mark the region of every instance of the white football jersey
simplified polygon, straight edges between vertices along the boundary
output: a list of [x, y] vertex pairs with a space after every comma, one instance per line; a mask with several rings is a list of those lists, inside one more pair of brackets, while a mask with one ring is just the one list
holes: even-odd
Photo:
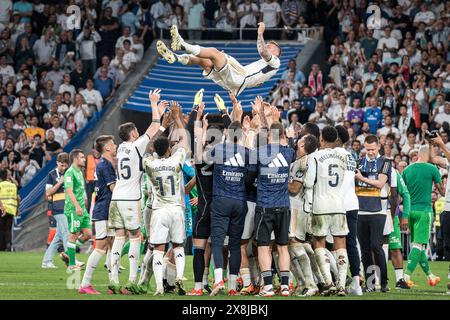
[[269, 62], [262, 58], [244, 67], [246, 74], [245, 83], [245, 87], [249, 88], [256, 87], [261, 85], [275, 75], [280, 67], [280, 60], [277, 56], [272, 56]]
[[335, 148], [336, 152], [346, 158], [346, 165], [345, 169], [343, 186], [342, 187], [345, 191], [344, 197], [343, 199], [344, 203], [344, 207], [347, 212], [350, 211], [359, 210], [359, 203], [358, 198], [356, 194], [355, 187], [355, 173], [357, 165], [356, 162], [348, 151], [341, 147], [337, 147], [339, 148]]
[[381, 190], [380, 194], [381, 196], [382, 207], [383, 211], [382, 212], [383, 214], [387, 214], [387, 210], [391, 208], [391, 204], [390, 203], [389, 198], [391, 194], [391, 188], [396, 188], [397, 186], [397, 173], [396, 171], [393, 167], [391, 171], [391, 176], [390, 178]]
[[145, 152], [147, 146], [151, 138], [146, 134], [145, 134], [132, 143], [128, 142], [124, 142], [120, 144], [117, 150], [117, 180], [112, 196], [112, 200], [117, 201], [140, 201], [142, 197], [141, 183], [143, 173], [142, 162], [142, 158]]
[[305, 179], [305, 188], [313, 188], [312, 203], [312, 214], [327, 214], [346, 213], [343, 200], [345, 192], [343, 186], [346, 164], [346, 157], [340, 154], [334, 149], [327, 148], [318, 151], [312, 154], [308, 158], [308, 168]]
[[307, 208], [306, 206], [308, 203], [305, 194], [306, 189], [303, 185], [306, 172], [307, 168], [307, 162], [308, 156], [303, 156], [302, 158], [298, 159], [291, 164], [290, 171], [290, 181], [295, 180], [302, 183], [302, 186], [298, 194], [294, 196], [290, 196], [291, 206], [294, 204], [302, 206], [303, 211], [307, 212]]
[[184, 181], [182, 168], [186, 158], [186, 152], [183, 148], [179, 148], [170, 158], [159, 158], [151, 156], [144, 159], [144, 170], [148, 175], [152, 189], [153, 197], [152, 209], [158, 209], [169, 206], [185, 206], [184, 191]]

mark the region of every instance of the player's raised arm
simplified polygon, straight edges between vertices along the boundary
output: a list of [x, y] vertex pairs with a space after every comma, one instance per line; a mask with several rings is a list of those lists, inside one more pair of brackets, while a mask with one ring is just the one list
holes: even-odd
[[263, 37], [263, 34], [265, 30], [265, 26], [264, 22], [260, 22], [258, 25], [257, 45], [257, 48], [260, 55], [264, 60], [269, 61], [272, 57], [272, 56], [269, 52], [266, 44]]
[[149, 98], [151, 103], [152, 115], [152, 121], [151, 125], [147, 129], [146, 133], [150, 139], [157, 133], [160, 127], [160, 121], [162, 113], [164, 113], [167, 102], [165, 101], [161, 101], [158, 105], [158, 102], [160, 98], [160, 94], [161, 90], [159, 89], [154, 89], [156, 90], [151, 90], [149, 93]]
[[[175, 101], [171, 101], [170, 105], [170, 109], [175, 125], [179, 139], [177, 146], [182, 148], [186, 151], [190, 150], [189, 149], [188, 137], [187, 132], [185, 129], [182, 117], [182, 113], [180, 105], [176, 102]], [[172, 152], [174, 152], [179, 148], [174, 147]]]

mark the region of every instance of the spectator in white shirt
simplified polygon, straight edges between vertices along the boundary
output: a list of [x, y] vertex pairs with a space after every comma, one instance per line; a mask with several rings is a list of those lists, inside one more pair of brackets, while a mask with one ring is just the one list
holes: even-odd
[[170, 4], [167, 0], [159, 0], [159, 1], [153, 4], [150, 10], [151, 15], [152, 15], [156, 22], [156, 27], [159, 29], [168, 29], [169, 26], [168, 26], [166, 22], [172, 13], [172, 8]]
[[93, 110], [97, 111], [101, 111], [103, 104], [103, 99], [99, 91], [95, 89], [94, 88], [94, 83], [92, 79], [88, 79], [86, 83], [86, 89], [85, 89], [79, 92], [83, 97], [86, 103], [90, 109], [92, 114]]
[[56, 51], [56, 43], [53, 39], [53, 28], [49, 27], [46, 31], [44, 35], [38, 40], [34, 44], [32, 48], [35, 56], [35, 61], [38, 66], [49, 66], [51, 63]]
[[133, 43], [133, 39], [131, 35], [131, 31], [130, 27], [124, 27], [123, 30], [122, 36], [117, 39], [115, 47], [116, 49], [119, 48], [123, 48], [123, 42], [124, 40], [128, 40], [132, 43]]
[[[58, 115], [54, 115], [52, 118], [51, 122], [53, 126], [53, 127], [49, 129], [52, 130], [55, 136], [55, 141], [56, 141], [63, 147], [67, 144], [68, 138], [68, 136], [66, 130], [61, 127], [61, 121]], [[48, 130], [47, 132], [47, 139], [48, 137]]]
[[408, 155], [409, 154], [411, 150], [419, 149], [420, 145], [418, 144], [416, 144], [416, 134], [413, 132], [409, 132], [407, 136], [407, 141], [403, 146], [401, 150], [401, 154], [406, 155]]
[[424, 2], [423, 2], [420, 7], [420, 12], [417, 13], [414, 18], [413, 24], [416, 28], [418, 26], [420, 22], [424, 22], [427, 26], [432, 26], [430, 25], [434, 24], [436, 18], [434, 13], [432, 11], [428, 10], [428, 4]]
[[71, 95], [71, 99], [73, 102], [76, 92], [76, 90], [74, 86], [70, 84], [71, 78], [69, 74], [65, 74], [63, 77], [63, 82], [60, 86], [58, 92], [58, 93], [62, 94], [67, 91], [68, 93], [69, 91]]
[[137, 34], [134, 34], [132, 37], [132, 50], [135, 54], [136, 59], [136, 63], [141, 61], [143, 57], [144, 53], [144, 47], [142, 41]]
[[378, 42], [377, 49], [379, 49], [383, 50], [383, 60], [384, 60], [391, 57], [390, 52], [394, 50], [398, 50], [399, 46], [398, 40], [391, 35], [392, 30], [390, 26], [386, 26], [384, 30], [384, 36], [380, 38]]
[[436, 124], [436, 128], [441, 128], [444, 122], [447, 122], [450, 126], [450, 102], [446, 102], [444, 109], [444, 112], [440, 112], [434, 117], [434, 121]]
[[91, 27], [86, 24], [84, 28], [82, 33], [77, 37], [76, 42], [77, 46], [83, 65], [84, 72], [90, 77], [94, 74], [96, 67], [96, 43], [101, 42], [101, 36], [95, 31], [94, 27]]
[[123, 7], [123, 3], [122, 0], [103, 0], [102, 3], [102, 8], [105, 9], [105, 8], [110, 7], [112, 10], [112, 16], [118, 18], [121, 13]]
[[399, 129], [393, 126], [393, 120], [391, 115], [388, 115], [384, 117], [385, 121], [385, 126], [379, 129], [378, 128], [377, 134], [378, 136], [385, 135], [385, 136], [390, 133], [394, 134], [396, 139], [396, 140], [400, 139], [400, 133]]
[[348, 113], [352, 110], [350, 106], [347, 105], [347, 100], [345, 94], [341, 93], [340, 95], [339, 93], [339, 104], [329, 109], [328, 113], [331, 119], [334, 121], [335, 125], [342, 124], [347, 118]]
[[14, 79], [15, 77], [15, 73], [14, 68], [10, 65], [7, 64], [7, 59], [5, 54], [4, 54], [0, 56], [0, 84], [6, 85], [6, 83]]
[[257, 27], [257, 19], [259, 16], [259, 9], [257, 5], [258, 4], [253, 3], [252, 0], [245, 0], [244, 2], [239, 5], [237, 15], [238, 13], [238, 18], [240, 18], [240, 27], [243, 28], [249, 28], [249, 27], [253, 28]]
[[12, 109], [10, 111], [10, 116], [15, 117], [19, 112], [23, 112], [26, 116], [33, 114], [32, 106], [33, 102], [34, 102], [32, 98], [28, 98], [24, 95], [21, 95], [21, 96], [15, 99], [13, 105]]
[[281, 7], [277, 1], [273, 0], [266, 0], [265, 2], [261, 4], [260, 11], [261, 15], [260, 16], [260, 22], [264, 22], [266, 28], [273, 28], [277, 27], [280, 22], [281, 18]]
[[86, 125], [91, 114], [88, 106], [85, 102], [83, 96], [80, 94], [76, 94], [75, 99], [75, 103], [71, 108], [69, 112], [69, 114], [73, 114], [75, 119], [76, 126], [78, 131], [80, 130]]

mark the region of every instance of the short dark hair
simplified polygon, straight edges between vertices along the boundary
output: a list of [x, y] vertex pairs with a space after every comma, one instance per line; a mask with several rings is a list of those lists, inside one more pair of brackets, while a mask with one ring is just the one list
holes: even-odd
[[280, 139], [284, 137], [285, 135], [285, 130], [283, 124], [279, 122], [274, 122], [276, 123], [272, 123], [270, 127], [270, 136], [271, 134], [271, 137], [273, 132], [277, 132]]
[[319, 142], [317, 138], [313, 135], [309, 134], [303, 138], [304, 140], [304, 148], [307, 154], [310, 154], [316, 151], [319, 147]]
[[386, 139], [391, 139], [395, 141], [395, 134], [391, 133], [389, 133], [386, 135]]
[[119, 138], [123, 141], [127, 141], [130, 139], [130, 135], [132, 131], [136, 129], [136, 128], [135, 124], [131, 122], [127, 122], [119, 126], [118, 130], [119, 132]]
[[336, 129], [334, 127], [330, 126], [326, 126], [322, 129], [322, 133], [321, 134], [322, 138], [325, 142], [332, 143], [336, 141], [338, 137], [338, 133]]
[[170, 144], [169, 139], [165, 136], [159, 136], [155, 141], [153, 147], [158, 156], [161, 157], [166, 153], [169, 148]]
[[340, 125], [339, 125], [335, 127], [336, 131], [337, 129], [338, 137], [342, 143], [343, 144], [347, 143], [348, 142], [350, 138], [349, 134], [347, 130], [344, 126]]
[[94, 148], [100, 153], [103, 153], [103, 150], [106, 144], [110, 141], [114, 139], [112, 135], [102, 135], [98, 137], [97, 137], [94, 144]]
[[81, 149], [75, 149], [71, 151], [69, 156], [70, 160], [70, 163], [73, 163], [74, 159], [78, 157], [80, 153], [81, 154], [85, 154], [84, 153]]
[[69, 154], [65, 152], [62, 152], [57, 155], [57, 160], [55, 161], [59, 162], [64, 163], [69, 163]]
[[372, 134], [371, 134], [367, 136], [366, 137], [364, 143], [370, 144], [375, 143], [379, 144], [379, 140], [377, 136]]
[[316, 139], [319, 139], [320, 135], [320, 128], [315, 124], [310, 122], [306, 122], [308, 123], [305, 123], [301, 131], [302, 133], [302, 135], [310, 134], [316, 137]]
[[240, 121], [235, 121], [231, 123], [228, 128], [227, 135], [228, 138], [231, 142], [236, 143], [241, 139], [243, 135], [242, 126]]
[[0, 170], [0, 180], [4, 181], [7, 180], [7, 170]]

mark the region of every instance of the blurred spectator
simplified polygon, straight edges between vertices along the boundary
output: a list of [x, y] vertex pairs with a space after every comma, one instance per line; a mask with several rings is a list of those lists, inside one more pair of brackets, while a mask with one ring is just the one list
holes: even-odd
[[[258, 5], [251, 0], [245, 0], [238, 6], [238, 10], [237, 12], [241, 28], [257, 28], [257, 23], [259, 16], [259, 10]], [[253, 31], [248, 30], [243, 32], [243, 39], [256, 39], [256, 30], [251, 30]]]
[[280, 23], [281, 19], [281, 12], [282, 12], [280, 4], [274, 0], [264, 0], [266, 1], [260, 4], [260, 17], [259, 21], [264, 22], [266, 29], [265, 33], [265, 37], [269, 39], [279, 39], [281, 32], [273, 30], [270, 30], [270, 28], [277, 28]]
[[205, 26], [205, 9], [202, 3], [198, 2], [198, 0], [191, 0], [192, 5], [190, 7], [188, 13], [188, 29], [193, 29], [188, 31], [189, 39], [192, 40], [201, 40], [202, 36], [202, 30]]
[[80, 92], [91, 111], [91, 113], [97, 111], [101, 111], [103, 104], [103, 99], [101, 94], [98, 90], [94, 89], [94, 83], [92, 79], [88, 79], [86, 82], [86, 89], [80, 91]]
[[113, 80], [109, 77], [108, 76], [108, 71], [106, 67], [102, 67], [100, 71], [100, 75], [96, 80], [95, 78], [94, 85], [95, 89], [99, 91], [103, 99], [106, 100], [110, 99], [114, 94], [115, 90], [114, 89], [115, 85]]
[[84, 73], [91, 77], [94, 74], [96, 66], [96, 57], [97, 45], [102, 39], [97, 31], [91, 25], [91, 27], [86, 24], [84, 28], [82, 33], [78, 36], [76, 41], [80, 56], [83, 66]]

